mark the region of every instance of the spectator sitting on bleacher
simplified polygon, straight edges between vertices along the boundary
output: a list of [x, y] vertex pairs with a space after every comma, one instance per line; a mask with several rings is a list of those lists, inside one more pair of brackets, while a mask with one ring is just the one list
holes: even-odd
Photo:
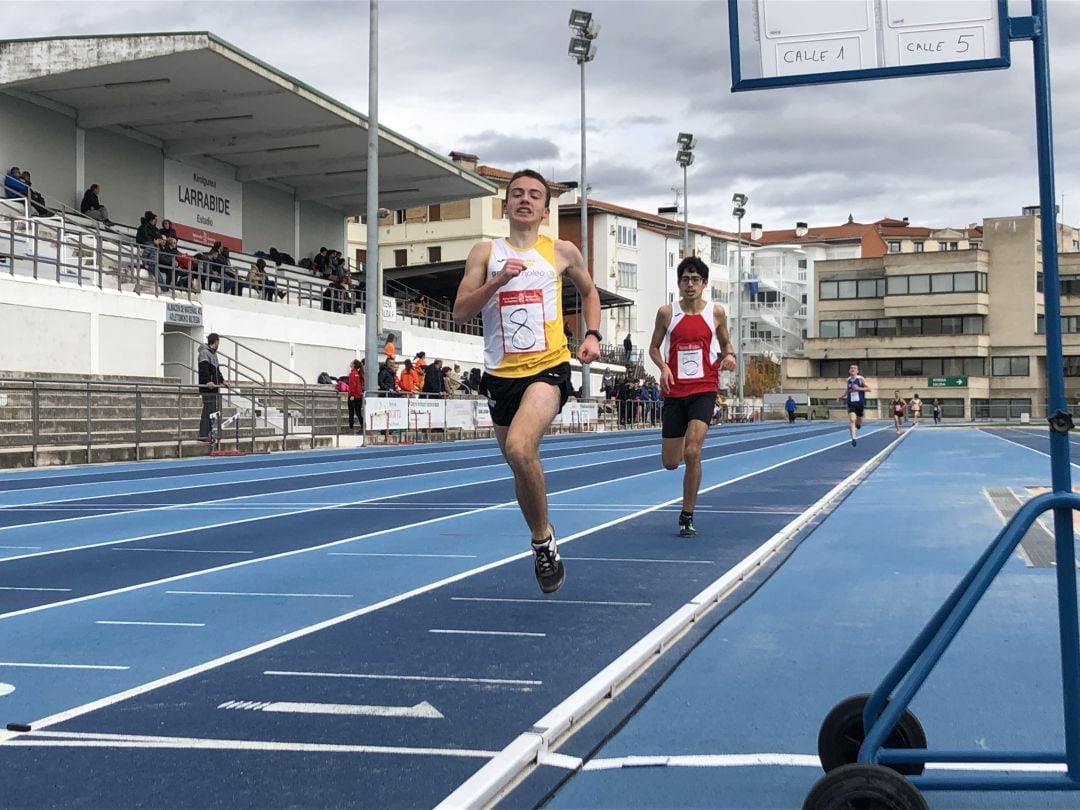
[[99, 196], [100, 186], [95, 183], [90, 186], [85, 192], [80, 205], [80, 212], [85, 216], [100, 222], [108, 226], [113, 224], [109, 219], [107, 208], [100, 203]]
[[[175, 260], [177, 285], [187, 287], [193, 290], [198, 290], [197, 267], [198, 259], [194, 256], [178, 252]], [[175, 246], [175, 240], [170, 240]]]
[[480, 391], [482, 379], [482, 374], [479, 368], [475, 367], [470, 370], [468, 381], [469, 390], [474, 394], [478, 394]]
[[30, 170], [22, 170], [21, 178], [28, 190], [30, 200], [36, 214], [44, 217], [55, 216], [55, 213], [46, 207], [44, 197], [39, 193], [32, 189], [32, 180]]
[[221, 247], [218, 262], [220, 266], [222, 283], [222, 291], [224, 294], [239, 295], [238, 274], [236, 268], [232, 267], [230, 259], [230, 254], [227, 247]]
[[193, 258], [195, 265], [199, 287], [203, 290], [210, 290], [210, 284], [218, 270], [217, 265], [219, 247], [212, 247], [209, 251], [196, 253]]
[[377, 379], [379, 391], [387, 395], [398, 393], [400, 389], [396, 375], [397, 363], [393, 360], [389, 358], [385, 363], [380, 365]]
[[339, 313], [343, 311], [343, 297], [344, 289], [338, 280], [337, 276], [331, 276], [329, 283], [322, 293], [322, 311], [337, 312]]
[[161, 252], [165, 245], [165, 238], [163, 234], [157, 233], [149, 244], [143, 246], [143, 265], [152, 278], [155, 278], [159, 286], [164, 289], [169, 287], [169, 279], [160, 264]]
[[164, 218], [159, 229], [165, 235], [167, 239], [170, 238], [177, 239], [177, 233], [170, 220]]
[[29, 194], [29, 188], [26, 183], [22, 180], [22, 174], [18, 166], [13, 166], [5, 176], [4, 185], [6, 198], [10, 199], [21, 198], [28, 198]]
[[265, 260], [261, 258], [248, 270], [247, 282], [248, 286], [262, 296], [265, 300], [269, 301], [273, 300], [276, 291], [276, 281], [274, 277], [267, 274], [265, 269], [266, 265]]
[[463, 383], [462, 382], [460, 365], [454, 364], [452, 368], [448, 365], [445, 369], [446, 382], [445, 389], [451, 396], [455, 396], [461, 391]]
[[158, 248], [158, 267], [160, 274], [164, 276], [169, 286], [181, 286], [186, 286], [186, 275], [183, 285], [180, 282], [176, 263], [178, 251], [176, 239], [161, 233], [156, 241], [162, 241]]

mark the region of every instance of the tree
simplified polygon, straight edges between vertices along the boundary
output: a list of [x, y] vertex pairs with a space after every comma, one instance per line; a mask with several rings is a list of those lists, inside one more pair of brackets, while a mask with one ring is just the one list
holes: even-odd
[[760, 398], [765, 393], [778, 389], [780, 384], [780, 366], [764, 356], [755, 356], [747, 359], [744, 381], [744, 393], [747, 398]]

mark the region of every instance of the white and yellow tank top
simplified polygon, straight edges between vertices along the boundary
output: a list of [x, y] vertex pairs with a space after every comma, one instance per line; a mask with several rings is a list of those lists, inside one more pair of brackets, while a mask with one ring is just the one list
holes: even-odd
[[492, 374], [512, 378], [529, 376], [569, 360], [567, 340], [563, 330], [561, 299], [562, 280], [556, 264], [554, 239], [541, 235], [531, 247], [522, 249], [513, 247], [504, 239], [493, 240], [487, 266], [487, 280], [499, 273], [507, 260], [513, 258], [521, 259], [527, 266], [520, 274], [498, 290], [482, 308], [484, 330], [485, 368]]

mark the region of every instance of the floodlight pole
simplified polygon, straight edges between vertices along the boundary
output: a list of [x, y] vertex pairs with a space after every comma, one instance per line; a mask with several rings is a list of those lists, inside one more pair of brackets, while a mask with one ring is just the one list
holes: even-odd
[[382, 326], [381, 299], [382, 284], [379, 260], [378, 215], [379, 206], [378, 189], [379, 185], [378, 160], [378, 0], [369, 0], [369, 101], [367, 143], [366, 239], [365, 268], [365, 361], [364, 390], [373, 394], [378, 390], [379, 355], [381, 348], [378, 344]]
[[[586, 272], [591, 274], [589, 262], [586, 169], [586, 118], [585, 69], [586, 59], [582, 57], [579, 61], [580, 69], [580, 98], [581, 112], [580, 116], [581, 156], [580, 191], [581, 251]], [[582, 363], [580, 395], [581, 400], [589, 400], [591, 393], [591, 370], [589, 364]], [[578, 316], [580, 336], [583, 342], [587, 336], [585, 332], [588, 328], [583, 310], [583, 306], [579, 306]]]
[[737, 216], [738, 227], [737, 242], [737, 283], [736, 287], [737, 321], [737, 366], [738, 384], [737, 389], [739, 406], [743, 406], [744, 388], [743, 347], [743, 315], [742, 292], [743, 286], [741, 257], [742, 253], [742, 246], [741, 225], [743, 214]]

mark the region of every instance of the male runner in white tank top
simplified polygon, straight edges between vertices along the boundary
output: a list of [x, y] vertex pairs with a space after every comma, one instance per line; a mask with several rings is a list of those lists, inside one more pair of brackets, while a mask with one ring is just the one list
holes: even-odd
[[685, 463], [682, 510], [679, 519], [679, 534], [683, 537], [694, 537], [693, 513], [702, 475], [701, 451], [713, 411], [719, 385], [719, 371], [735, 371], [736, 365], [724, 308], [707, 297], [709, 268], [699, 257], [691, 256], [683, 260], [676, 269], [680, 298], [676, 305], [662, 305], [657, 313], [649, 351], [650, 357], [660, 370], [660, 385], [664, 398], [662, 414], [662, 462], [665, 469], [676, 470], [681, 460]]
[[544, 434], [570, 394], [570, 358], [562, 315], [562, 279], [565, 274], [580, 292], [587, 332], [577, 355], [583, 365], [599, 359], [600, 297], [586, 268], [580, 250], [570, 242], [539, 235], [540, 224], [549, 215], [550, 191], [542, 175], [527, 169], [514, 173], [508, 185], [505, 202], [511, 230], [508, 238], [477, 243], [470, 251], [452, 314], [458, 324], [483, 313], [486, 370], [480, 389], [488, 397], [496, 438], [513, 473], [518, 503], [531, 532], [536, 577], [543, 593], [553, 593], [560, 588], [566, 575], [548, 518], [546, 486], [538, 448]]

